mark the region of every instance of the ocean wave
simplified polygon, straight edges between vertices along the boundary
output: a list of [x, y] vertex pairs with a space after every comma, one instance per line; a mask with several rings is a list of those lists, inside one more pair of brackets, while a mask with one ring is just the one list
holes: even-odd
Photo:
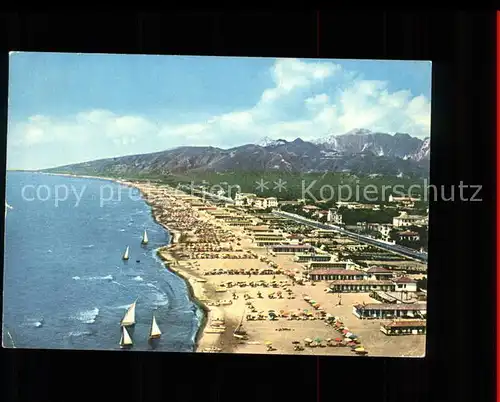
[[157, 290], [161, 290], [159, 288], [152, 283], [147, 283], [146, 286], [153, 288]]
[[26, 321], [27, 324], [38, 328], [42, 326], [43, 324], [43, 318], [27, 318]]
[[143, 281], [144, 279], [140, 276], [136, 276], [131, 280], [138, 281]]
[[94, 281], [105, 280], [109, 281], [113, 281], [114, 277], [111, 275], [106, 275], [108, 276], [104, 276], [86, 277], [82, 278], [78, 276], [75, 276], [71, 278], [74, 280], [79, 280]]
[[29, 318], [27, 319], [26, 320], [27, 324], [31, 326], [37, 327], [37, 328], [42, 326], [44, 321], [43, 318]]
[[116, 281], [112, 281], [112, 283], [116, 284], [124, 288], [126, 288], [128, 287]]
[[159, 307], [165, 306], [169, 304], [169, 299], [166, 293], [155, 292], [154, 295], [153, 305]]
[[78, 313], [78, 314], [75, 318], [80, 321], [87, 324], [91, 324], [94, 323], [100, 311], [97, 307], [90, 310], [86, 310]]
[[93, 248], [95, 245], [91, 244], [92, 245], [87, 245], [82, 247], [82, 248], [87, 249]]
[[120, 232], [125, 232], [125, 229], [120, 229]]
[[50, 249], [46, 252], [51, 253], [52, 253], [52, 250]]
[[88, 335], [92, 335], [92, 332], [88, 331], [73, 331], [69, 333], [69, 336], [74, 337], [78, 337]]

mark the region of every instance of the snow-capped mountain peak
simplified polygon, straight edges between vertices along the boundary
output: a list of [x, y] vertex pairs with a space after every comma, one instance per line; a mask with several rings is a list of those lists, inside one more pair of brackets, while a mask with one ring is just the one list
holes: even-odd
[[287, 142], [286, 140], [280, 139], [275, 140], [267, 136], [263, 138], [256, 144], [263, 147], [273, 147], [281, 145], [285, 145]]

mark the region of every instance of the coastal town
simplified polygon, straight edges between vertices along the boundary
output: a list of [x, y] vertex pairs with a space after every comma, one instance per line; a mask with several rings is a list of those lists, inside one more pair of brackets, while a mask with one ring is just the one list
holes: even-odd
[[[301, 354], [316, 355], [356, 355], [409, 357], [425, 355], [427, 266], [424, 260], [354, 238], [339, 230], [340, 226], [358, 233], [366, 233], [387, 245], [403, 244], [415, 248], [419, 255], [427, 255], [420, 241], [428, 225], [428, 215], [417, 215], [412, 209], [418, 200], [410, 197], [390, 197], [389, 201], [396, 212], [392, 224], [359, 222], [351, 227], [343, 223], [341, 211], [365, 208], [361, 203], [344, 202], [326, 211], [302, 200], [287, 204], [307, 217], [308, 223], [295, 219], [298, 215], [285, 212], [285, 204], [275, 197], [260, 198], [253, 194], [238, 193], [231, 204], [220, 198], [197, 194], [168, 186], [141, 182], [119, 181], [123, 184], [138, 188], [151, 206], [154, 219], [171, 233], [172, 243], [157, 250], [166, 267], [185, 279], [195, 300], [205, 312], [206, 318], [198, 334], [196, 351], [201, 352]], [[317, 226], [309, 222], [326, 222], [326, 226]]]

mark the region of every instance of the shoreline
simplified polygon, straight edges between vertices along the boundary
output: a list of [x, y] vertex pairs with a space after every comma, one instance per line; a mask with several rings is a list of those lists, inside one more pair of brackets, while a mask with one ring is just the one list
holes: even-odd
[[171, 269], [172, 261], [168, 260], [161, 252], [167, 251], [171, 255], [168, 251], [170, 247], [179, 243], [182, 233], [180, 230], [170, 228], [160, 221], [154, 210], [154, 204], [150, 202], [143, 190], [138, 186], [130, 181], [113, 178], [99, 176], [79, 175], [63, 173], [41, 172], [36, 172], [49, 175], [97, 180], [110, 181], [128, 187], [136, 188], [140, 193], [143, 200], [150, 208], [150, 213], [155, 223], [160, 226], [169, 233], [170, 237], [169, 242], [159, 247], [155, 250], [155, 254], [163, 264], [163, 268], [168, 270], [183, 280], [185, 283], [189, 299], [201, 311], [202, 315], [198, 329], [195, 335], [195, 343], [193, 352], [198, 352], [199, 345], [209, 321], [210, 315], [210, 310], [199, 298], [189, 279], [183, 273], [176, 269]]

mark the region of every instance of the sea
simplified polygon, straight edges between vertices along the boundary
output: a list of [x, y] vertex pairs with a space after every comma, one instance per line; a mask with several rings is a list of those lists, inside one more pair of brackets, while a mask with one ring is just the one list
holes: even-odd
[[[8, 172], [6, 180], [6, 203], [13, 208], [7, 208], [5, 219], [3, 318], [2, 342], [5, 347], [51, 349], [120, 350], [120, 322], [130, 304], [136, 300], [136, 324], [132, 332], [133, 350], [153, 350], [147, 341], [153, 314], [163, 334], [154, 351], [189, 352], [194, 351], [196, 335], [203, 318], [203, 312], [190, 298], [185, 282], [166, 268], [156, 255], [157, 248], [170, 242], [169, 232], [154, 221], [149, 207], [137, 189], [106, 180], [70, 177], [28, 172]], [[146, 247], [141, 245], [143, 230], [147, 231], [149, 242]], [[130, 259], [123, 262], [122, 257], [127, 246], [130, 246]]]

